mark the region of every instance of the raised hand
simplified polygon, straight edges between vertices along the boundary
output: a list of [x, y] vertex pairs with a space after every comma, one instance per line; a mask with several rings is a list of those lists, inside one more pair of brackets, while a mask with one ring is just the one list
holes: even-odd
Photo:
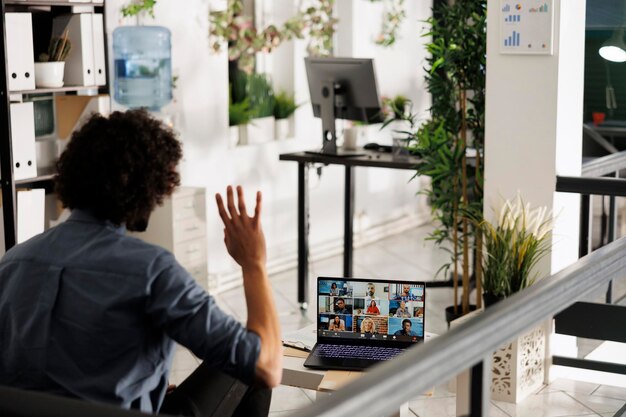
[[224, 224], [224, 238], [225, 244], [229, 253], [238, 264], [243, 268], [251, 268], [265, 265], [266, 257], [266, 247], [260, 219], [262, 203], [262, 197], [261, 192], [257, 192], [256, 197], [256, 204], [253, 216], [249, 216], [247, 212], [242, 186], [236, 186], [237, 197], [235, 198], [232, 186], [228, 186], [226, 194], [227, 203], [225, 207], [221, 194], [216, 194], [216, 200], [219, 214]]

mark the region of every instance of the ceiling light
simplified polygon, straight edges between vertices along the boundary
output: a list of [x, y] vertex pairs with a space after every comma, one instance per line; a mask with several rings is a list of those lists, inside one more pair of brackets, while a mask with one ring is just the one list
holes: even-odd
[[604, 42], [599, 51], [600, 56], [606, 60], [613, 62], [626, 62], [626, 45], [623, 40], [624, 32], [623, 28], [613, 32], [611, 38]]

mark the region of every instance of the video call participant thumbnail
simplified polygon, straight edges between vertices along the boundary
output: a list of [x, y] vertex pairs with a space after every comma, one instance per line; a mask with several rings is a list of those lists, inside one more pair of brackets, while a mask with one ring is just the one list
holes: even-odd
[[352, 314], [352, 306], [348, 305], [347, 300], [341, 297], [339, 297], [335, 299], [334, 304], [334, 313], [339, 314], [347, 315], [348, 314]]
[[424, 330], [423, 323], [422, 319], [416, 318], [389, 318], [389, 329], [388, 331], [390, 335], [403, 337], [404, 336], [417, 337], [422, 338], [424, 335]]
[[423, 296], [423, 287], [419, 285], [401, 284], [394, 284], [395, 290], [390, 299], [395, 300], [414, 301], [421, 300]]
[[318, 328], [320, 331], [337, 332], [352, 332], [352, 315], [326, 314], [320, 314], [319, 319]]

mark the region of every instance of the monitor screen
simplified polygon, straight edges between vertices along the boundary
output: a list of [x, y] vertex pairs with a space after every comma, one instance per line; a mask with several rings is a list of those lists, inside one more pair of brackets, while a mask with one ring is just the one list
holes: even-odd
[[318, 281], [318, 339], [330, 338], [350, 341], [361, 340], [388, 342], [396, 342], [400, 344], [416, 343], [424, 340], [425, 310], [425, 286], [424, 282], [390, 281], [344, 278], [330, 278], [320, 277]]
[[354, 120], [375, 123], [382, 121], [382, 116], [379, 97], [373, 63], [372, 59], [325, 57], [319, 58], [306, 58], [305, 63], [314, 117], [322, 117], [321, 105], [324, 88], [324, 82], [333, 82], [336, 86], [336, 96], [334, 113], [336, 119]]

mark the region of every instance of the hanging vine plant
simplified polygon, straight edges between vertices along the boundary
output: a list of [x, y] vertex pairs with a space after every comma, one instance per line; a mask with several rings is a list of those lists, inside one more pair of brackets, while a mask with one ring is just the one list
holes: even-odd
[[385, 13], [384, 11], [382, 26], [380, 34], [376, 37], [375, 42], [376, 44], [387, 47], [392, 45], [396, 42], [401, 25], [406, 18], [406, 11], [404, 6], [405, 0], [368, 0], [373, 3], [385, 2]]
[[157, 0], [136, 0], [121, 8], [121, 12], [124, 17], [129, 17], [136, 16], [140, 14], [145, 13], [149, 15], [153, 18], [155, 17], [154, 13], [154, 9]]
[[[253, 70], [254, 60], [254, 55], [259, 52], [270, 52], [283, 42], [291, 40], [295, 38], [300, 39], [309, 38], [308, 51], [311, 56], [328, 56], [332, 50], [332, 40], [338, 21], [333, 15], [333, 7], [336, 0], [317, 0], [288, 20], [280, 28], [273, 24], [261, 29], [255, 28], [252, 17], [241, 15], [243, 8], [243, 0], [228, 0], [226, 10], [210, 13], [210, 29], [211, 47], [216, 52], [221, 51], [224, 44], [228, 44], [229, 60], [238, 60], [239, 68], [249, 73]], [[404, 8], [404, 0], [368, 0], [373, 3], [383, 1], [387, 3], [381, 32], [374, 41], [378, 44], [384, 46], [390, 46], [395, 42], [399, 28], [406, 16]]]
[[229, 60], [238, 60], [240, 69], [248, 73], [252, 72], [254, 63], [254, 55], [259, 52], [270, 52], [283, 42], [296, 38], [302, 39], [308, 36], [310, 40], [308, 47], [309, 54], [316, 56], [322, 56], [329, 55], [332, 48], [332, 39], [337, 21], [332, 15], [334, 0], [316, 0], [313, 4], [286, 21], [280, 28], [274, 25], [270, 25], [262, 29], [255, 28], [252, 18], [241, 14], [243, 10], [243, 0], [228, 0], [226, 10], [213, 12], [210, 13], [210, 32], [211, 46], [214, 52], [220, 52], [224, 43], [228, 43], [228, 50]]

